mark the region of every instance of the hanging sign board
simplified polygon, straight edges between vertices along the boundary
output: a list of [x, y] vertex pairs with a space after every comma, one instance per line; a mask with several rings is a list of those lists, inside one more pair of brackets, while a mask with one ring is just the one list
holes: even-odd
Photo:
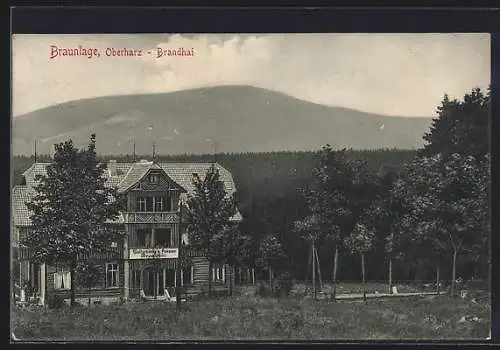
[[135, 248], [129, 250], [129, 259], [169, 259], [178, 258], [178, 248]]

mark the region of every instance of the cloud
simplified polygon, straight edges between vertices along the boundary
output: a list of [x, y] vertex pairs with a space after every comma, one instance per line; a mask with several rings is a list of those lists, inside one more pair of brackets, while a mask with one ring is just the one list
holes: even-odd
[[[109, 95], [167, 92], [193, 88], [220, 85], [250, 85], [278, 91], [313, 102], [354, 108], [376, 113], [415, 116], [432, 116], [444, 93], [459, 98], [475, 86], [486, 87], [490, 80], [490, 35], [479, 34], [349, 34], [195, 35], [168, 35], [160, 34], [138, 35], [84, 35], [76, 36], [44, 35], [16, 35], [13, 39], [13, 108], [16, 115], [66, 101]], [[97, 47], [101, 52], [101, 58], [90, 59], [83, 57], [62, 57], [52, 60], [48, 56], [50, 44], [62, 47]], [[139, 57], [107, 57], [103, 54], [108, 47], [141, 49], [153, 53]], [[156, 58], [157, 47], [164, 48], [194, 50], [194, 57], [167, 56]]]
[[157, 70], [157, 74], [149, 77], [146, 81], [146, 88], [151, 91], [172, 91], [206, 86], [242, 84], [257, 85], [264, 85], [262, 72], [268, 72], [276, 62], [274, 58], [277, 53], [273, 38], [251, 36], [243, 39], [237, 36], [230, 37], [225, 40], [218, 41], [208, 36], [203, 36], [195, 38], [186, 38], [180, 35], [171, 36], [168, 41], [159, 43], [156, 47], [175, 50], [179, 48], [194, 49], [194, 56], [184, 57], [165, 56], [158, 58], [154, 55], [144, 57], [145, 63]]

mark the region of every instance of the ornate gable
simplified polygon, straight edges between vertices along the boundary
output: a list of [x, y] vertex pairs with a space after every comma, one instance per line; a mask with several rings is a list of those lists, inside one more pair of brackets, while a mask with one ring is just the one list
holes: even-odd
[[170, 189], [176, 189], [182, 192], [186, 191], [182, 186], [177, 183], [169, 176], [166, 173], [160, 166], [151, 162], [140, 162], [138, 163], [134, 163], [123, 179], [122, 179], [118, 185], [118, 192], [123, 193], [132, 190], [155, 191], [164, 191]]
[[130, 190], [147, 191], [163, 191], [174, 190], [182, 192], [185, 192], [185, 190], [169, 176], [165, 172], [162, 168], [158, 167], [151, 167], [144, 175], [137, 183], [137, 184], [131, 187]]
[[180, 190], [180, 186], [174, 182], [171, 178], [166, 175], [164, 171], [155, 169], [151, 169], [140, 179], [136, 185], [131, 188], [131, 190], [150, 191], [164, 191], [172, 189]]

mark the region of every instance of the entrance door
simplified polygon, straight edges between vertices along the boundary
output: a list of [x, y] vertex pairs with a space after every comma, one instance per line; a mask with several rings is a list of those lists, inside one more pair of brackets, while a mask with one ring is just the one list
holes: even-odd
[[164, 280], [163, 276], [164, 276], [162, 268], [149, 267], [144, 270], [143, 275], [143, 282], [144, 294], [149, 297], [155, 297], [164, 295]]

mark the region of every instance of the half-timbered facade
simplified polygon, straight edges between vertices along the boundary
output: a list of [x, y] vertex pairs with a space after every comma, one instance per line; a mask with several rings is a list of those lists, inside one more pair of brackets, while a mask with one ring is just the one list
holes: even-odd
[[[189, 256], [181, 270], [180, 280], [186, 294], [197, 293], [207, 288], [209, 275], [211, 273], [214, 288], [227, 288], [230, 279], [235, 277], [228, 266], [215, 266], [209, 271], [207, 258], [190, 248], [189, 239], [186, 233], [187, 224], [183, 220], [179, 204], [180, 200], [185, 201], [194, 190], [192, 180], [195, 175], [204, 178], [212, 163], [158, 163], [143, 161], [133, 163], [118, 163], [114, 161], [109, 161], [106, 175], [107, 185], [115, 187], [123, 207], [117, 220], [108, 224], [116, 225], [127, 234], [122, 242], [114, 242], [108, 254], [91, 254], [78, 259], [91, 259], [101, 273], [90, 290], [85, 286], [77, 286], [77, 297], [88, 297], [89, 291], [94, 298], [115, 298], [170, 299], [175, 295], [174, 290], [177, 283], [176, 270], [179, 254], [179, 240], [182, 245], [182, 256]], [[12, 193], [12, 278], [16, 287], [28, 287], [35, 291], [43, 302], [52, 294], [69, 295], [70, 285], [69, 269], [63, 265], [54, 265], [38, 264], [30, 260], [30, 252], [19, 243], [31, 228], [30, 214], [25, 203], [33, 198], [36, 174], [45, 174], [47, 163], [36, 163], [23, 173], [22, 184], [14, 187]], [[215, 162], [227, 193], [231, 195], [236, 191], [234, 182], [230, 172]], [[232, 220], [238, 221], [242, 218], [238, 211]]]

